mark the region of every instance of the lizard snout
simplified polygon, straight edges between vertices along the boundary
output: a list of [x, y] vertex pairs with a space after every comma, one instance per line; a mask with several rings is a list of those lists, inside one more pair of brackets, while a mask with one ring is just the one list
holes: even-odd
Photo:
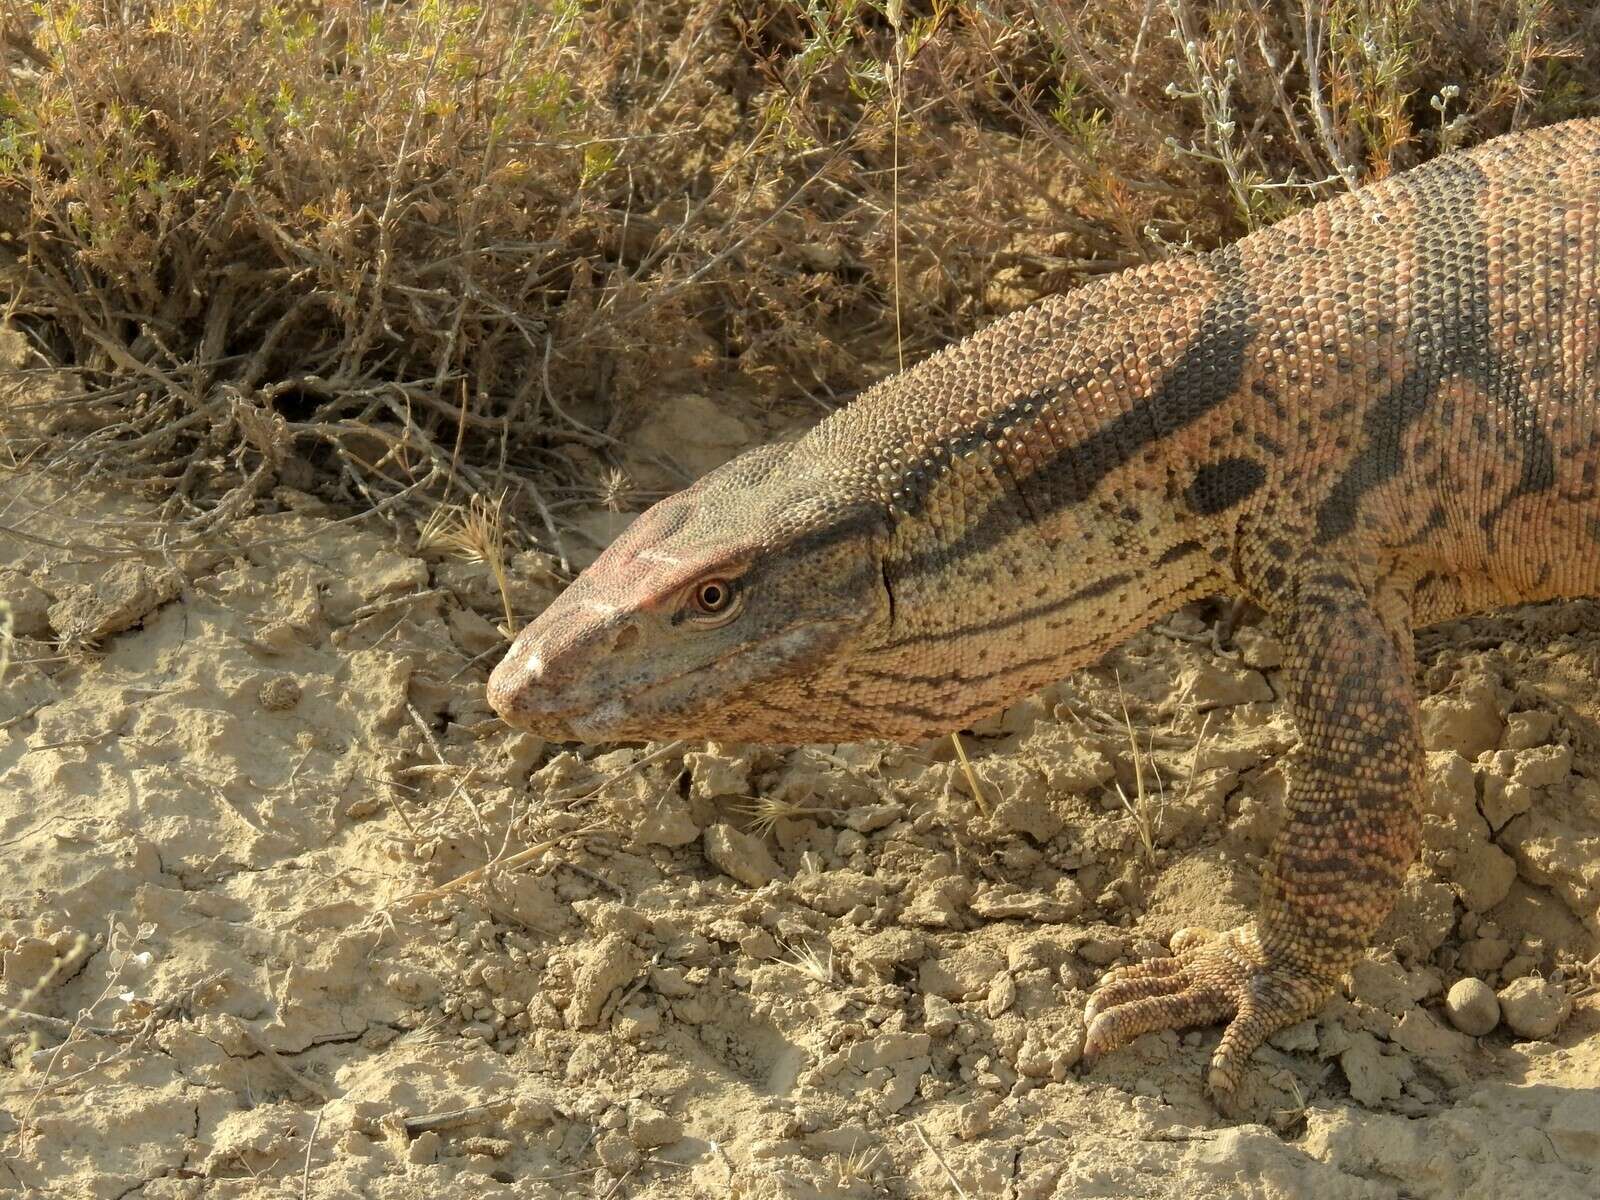
[[522, 726], [542, 705], [534, 707], [545, 667], [535, 640], [529, 637], [530, 630], [524, 630], [492, 672], [487, 686], [487, 698], [490, 705], [502, 719], [515, 726]]
[[640, 631], [630, 619], [603, 629], [586, 631], [587, 636], [573, 640], [561, 626], [547, 632], [540, 620], [524, 629], [491, 674], [487, 689], [488, 703], [507, 724], [553, 740], [584, 739], [592, 718], [607, 709], [605, 690], [595, 686], [596, 666], [640, 637]]

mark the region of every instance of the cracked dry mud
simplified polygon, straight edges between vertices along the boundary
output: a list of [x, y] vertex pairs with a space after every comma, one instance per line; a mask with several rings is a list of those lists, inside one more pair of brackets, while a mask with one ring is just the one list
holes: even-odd
[[[1589, 1197], [1600, 1187], [1600, 1003], [1592, 990], [1600, 935], [1600, 604], [1535, 608], [1426, 631], [1419, 656], [1431, 779], [1424, 848], [1398, 911], [1338, 999], [1258, 1054], [1234, 1115], [1218, 1115], [1199, 1089], [1214, 1030], [1149, 1036], [1085, 1073], [1079, 1061], [1085, 991], [1103, 969], [1149, 954], [1180, 925], [1236, 923], [1253, 904], [1256, 867], [1278, 819], [1292, 731], [1277, 700], [1281, 651], [1266, 629], [1246, 624], [1229, 656], [1211, 650], [1201, 608], [977, 730], [966, 739], [986, 795], [981, 813], [947, 744], [769, 749], [717, 746], [567, 749], [510, 734], [484, 707], [481, 684], [498, 651], [498, 594], [483, 568], [409, 550], [376, 522], [345, 523], [310, 497], [280, 489], [262, 514], [198, 551], [109, 559], [0, 536], [0, 583], [18, 634], [0, 700], [0, 1000], [34, 1014], [4, 1020], [0, 1195], [168, 1198], [184, 1197], [868, 1197]], [[23, 476], [0, 480], [0, 522], [60, 542], [92, 541], [154, 515], [140, 499]], [[555, 592], [543, 559], [515, 559], [512, 602], [525, 617]], [[1454, 1027], [1445, 995], [1468, 974], [1486, 981], [1456, 1019], [1499, 1021], [1480, 1038]], [[1118, 796], [1136, 791], [1135, 763], [1162, 799], [1143, 826]], [[496, 858], [522, 860], [437, 895], [422, 895]], [[1129, 750], [1119, 680], [1140, 752]]]

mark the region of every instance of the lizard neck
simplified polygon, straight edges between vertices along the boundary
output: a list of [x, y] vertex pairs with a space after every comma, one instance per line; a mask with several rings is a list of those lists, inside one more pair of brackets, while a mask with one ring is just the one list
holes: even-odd
[[[822, 425], [796, 450], [824, 454], [856, 474], [851, 485], [881, 498], [892, 518], [882, 565], [892, 613], [887, 632], [856, 652], [865, 666], [857, 693], [884, 692], [877, 711], [905, 710], [909, 727], [889, 734], [913, 737], [958, 727], [1095, 660], [1130, 635], [1189, 599], [1229, 589], [1236, 498], [1259, 485], [1257, 464], [1200, 466], [1183, 460], [1226, 445], [1227, 401], [1238, 393], [1254, 328], [1234, 252], [1223, 251], [1118, 276], [1012, 315], [880, 386]], [[1174, 343], [1172, 328], [1196, 330], [1190, 341]]]

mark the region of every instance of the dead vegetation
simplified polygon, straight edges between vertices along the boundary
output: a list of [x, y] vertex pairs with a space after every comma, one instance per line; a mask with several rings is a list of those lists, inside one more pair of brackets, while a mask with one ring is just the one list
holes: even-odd
[[128, 478], [166, 500], [165, 514], [193, 534], [247, 512], [280, 483], [421, 521], [442, 500], [502, 495], [514, 539], [560, 552], [558, 532], [575, 509], [646, 501], [614, 467], [640, 411], [688, 391], [711, 392], [730, 404], [816, 413], [893, 369], [901, 352], [916, 357], [997, 313], [1133, 263], [1225, 240], [1332, 191], [1503, 130], [1595, 112], [1600, 16], [1580, 0], [1369, 0], [920, 3], [813, 0], [507, 5], [208, 0], [32, 5], [6, 0], [0, 113], [0, 285], [35, 368], [70, 367], [77, 392], [35, 409], [11, 405], [7, 437], [23, 453], [45, 444], [56, 466]]

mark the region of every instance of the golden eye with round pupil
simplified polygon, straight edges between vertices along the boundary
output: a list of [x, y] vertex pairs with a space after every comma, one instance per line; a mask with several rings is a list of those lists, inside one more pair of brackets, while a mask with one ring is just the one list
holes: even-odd
[[717, 579], [702, 581], [696, 588], [694, 595], [695, 606], [700, 613], [707, 615], [717, 615], [726, 611], [732, 603], [734, 594], [733, 587], [728, 581]]

